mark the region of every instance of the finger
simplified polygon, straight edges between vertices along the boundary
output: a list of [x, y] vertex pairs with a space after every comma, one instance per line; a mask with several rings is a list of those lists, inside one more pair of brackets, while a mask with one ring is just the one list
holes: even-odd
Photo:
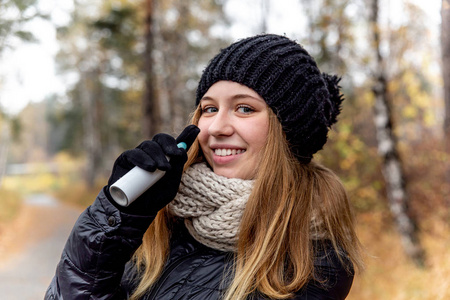
[[126, 151], [120, 156], [120, 165], [128, 169], [132, 169], [135, 165], [143, 169], [151, 172], [155, 170], [156, 169], [156, 165], [154, 161], [144, 152], [140, 149], [134, 149]]
[[182, 149], [178, 148], [177, 143], [173, 137], [167, 134], [158, 134], [154, 136], [153, 141], [159, 144], [159, 145], [167, 156], [171, 157], [174, 156], [178, 156], [182, 155], [183, 151]]
[[163, 150], [159, 144], [153, 141], [145, 141], [139, 145], [137, 149], [139, 149], [144, 152], [146, 156], [146, 160], [142, 162], [145, 167], [147, 164], [148, 169], [144, 168], [144, 169], [148, 170], [152, 169], [155, 170], [155, 168], [165, 171], [169, 170], [171, 167]]
[[181, 142], [184, 142], [186, 145], [187, 146], [186, 151], [188, 150], [195, 140], [200, 131], [200, 130], [197, 126], [193, 125], [188, 125], [183, 131], [177, 138], [176, 141], [177, 144]]

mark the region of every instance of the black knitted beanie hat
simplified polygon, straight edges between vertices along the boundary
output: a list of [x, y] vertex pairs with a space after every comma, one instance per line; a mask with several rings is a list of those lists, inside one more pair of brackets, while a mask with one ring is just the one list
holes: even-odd
[[264, 34], [240, 40], [221, 50], [219, 54], [212, 59], [202, 74], [197, 91], [196, 100], [196, 106], [211, 86], [218, 81], [225, 80], [236, 82], [244, 85], [254, 90], [262, 97], [277, 116], [281, 123], [291, 150], [298, 160], [305, 163], [310, 162], [314, 153], [322, 149], [327, 140], [328, 130], [337, 120], [343, 98], [340, 92], [339, 82], [340, 78], [320, 72], [314, 60], [302, 46], [286, 37], [272, 34]]

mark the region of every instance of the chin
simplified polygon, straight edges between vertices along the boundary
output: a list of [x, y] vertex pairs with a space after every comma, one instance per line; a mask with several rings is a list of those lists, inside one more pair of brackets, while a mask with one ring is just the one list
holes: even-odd
[[214, 173], [220, 176], [222, 176], [228, 178], [234, 178], [246, 180], [249, 180], [254, 178], [254, 176], [250, 174], [246, 174], [245, 172], [240, 172], [236, 170], [214, 170]]

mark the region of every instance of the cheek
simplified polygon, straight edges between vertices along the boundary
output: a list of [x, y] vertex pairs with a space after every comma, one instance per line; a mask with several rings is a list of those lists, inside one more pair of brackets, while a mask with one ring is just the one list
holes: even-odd
[[197, 126], [200, 130], [200, 132], [197, 138], [202, 148], [207, 144], [208, 138], [209, 137], [208, 130], [208, 126], [207, 122], [203, 121], [200, 119]]
[[255, 149], [260, 150], [265, 146], [267, 140], [269, 128], [268, 130], [268, 123], [258, 123], [260, 124], [256, 124], [249, 126], [246, 127], [253, 129], [244, 131], [247, 138], [248, 143], [252, 145]]
[[208, 139], [208, 135], [206, 134], [202, 134], [200, 133], [197, 138], [203, 150], [204, 147], [207, 143]]

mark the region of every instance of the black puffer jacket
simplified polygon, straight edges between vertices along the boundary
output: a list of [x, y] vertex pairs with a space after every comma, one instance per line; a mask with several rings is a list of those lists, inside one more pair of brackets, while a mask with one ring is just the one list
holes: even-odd
[[[131, 263], [127, 263], [133, 253], [141, 243], [143, 235], [154, 217], [131, 216], [121, 213], [101, 192], [95, 201], [80, 217], [75, 225], [64, 249], [54, 277], [46, 293], [45, 299], [127, 299], [137, 283], [135, 270]], [[224, 289], [223, 284], [231, 279], [223, 277], [227, 269], [231, 266], [232, 254], [211, 249], [194, 240], [181, 222], [176, 222], [168, 261], [160, 278], [143, 299], [188, 299], [193, 300], [220, 299]], [[320, 283], [312, 281], [298, 293], [294, 299], [344, 299], [348, 293], [352, 284], [353, 276], [347, 274], [337, 258], [335, 252], [331, 248], [318, 250], [315, 266], [320, 277], [326, 281]], [[266, 299], [255, 294], [253, 299]]]

